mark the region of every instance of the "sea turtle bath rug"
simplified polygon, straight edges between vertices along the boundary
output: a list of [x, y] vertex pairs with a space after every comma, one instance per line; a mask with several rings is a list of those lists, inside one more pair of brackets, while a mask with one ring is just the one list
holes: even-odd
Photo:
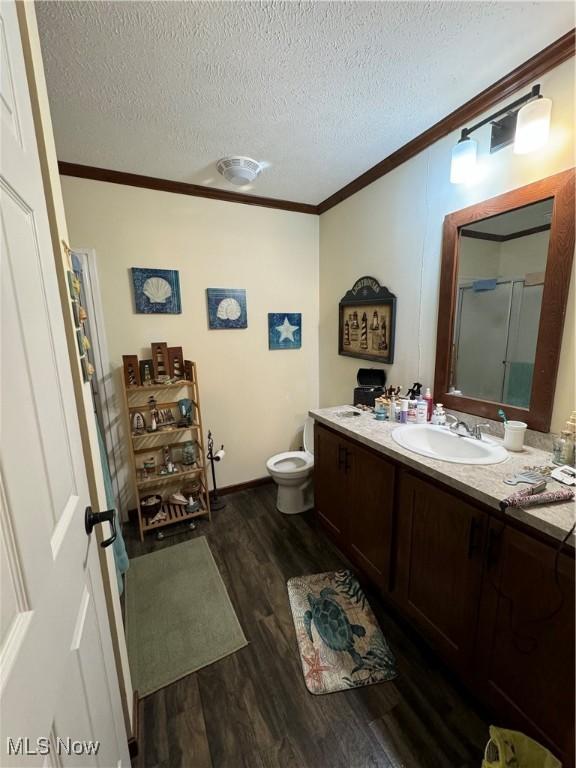
[[293, 617], [306, 686], [312, 694], [323, 694], [388, 681], [396, 677], [396, 666], [394, 657], [359, 584], [352, 572], [348, 570], [291, 578], [288, 582], [288, 594]]

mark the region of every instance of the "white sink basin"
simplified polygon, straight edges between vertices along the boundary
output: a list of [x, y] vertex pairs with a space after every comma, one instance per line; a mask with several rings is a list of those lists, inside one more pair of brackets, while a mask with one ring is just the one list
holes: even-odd
[[499, 463], [505, 461], [508, 457], [508, 452], [499, 444], [485, 437], [480, 441], [474, 438], [458, 436], [447, 428], [433, 425], [416, 425], [411, 424], [398, 427], [392, 432], [392, 436], [396, 443], [407, 449], [424, 456], [453, 463], [482, 465]]

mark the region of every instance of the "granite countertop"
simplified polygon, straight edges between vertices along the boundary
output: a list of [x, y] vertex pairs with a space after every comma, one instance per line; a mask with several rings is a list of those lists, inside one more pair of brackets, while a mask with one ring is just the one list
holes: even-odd
[[[393, 439], [391, 433], [399, 424], [375, 420], [373, 413], [361, 411], [359, 416], [343, 417], [344, 412], [359, 411], [351, 405], [310, 410], [310, 417], [403, 464], [443, 483], [500, 512], [500, 501], [515, 491], [528, 487], [527, 485], [509, 486], [503, 482], [504, 478], [514, 475], [527, 467], [551, 465], [550, 453], [531, 447], [525, 447], [522, 452], [509, 454], [509, 458], [500, 464], [484, 465], [469, 465], [442, 461], [422, 456], [400, 446]], [[541, 531], [558, 540], [562, 540], [576, 522], [576, 504], [572, 501], [525, 508], [508, 507], [504, 514]], [[567, 487], [549, 478], [547, 490]], [[567, 541], [572, 547], [576, 547], [576, 538], [573, 532]], [[495, 441], [499, 441], [497, 437], [489, 436]]]

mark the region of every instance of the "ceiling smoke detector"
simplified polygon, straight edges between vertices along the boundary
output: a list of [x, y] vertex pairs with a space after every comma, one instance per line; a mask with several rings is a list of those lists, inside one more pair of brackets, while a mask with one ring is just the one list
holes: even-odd
[[262, 164], [248, 157], [240, 156], [230, 156], [219, 160], [217, 164], [217, 170], [226, 180], [235, 185], [240, 186], [248, 184], [254, 181], [262, 171]]

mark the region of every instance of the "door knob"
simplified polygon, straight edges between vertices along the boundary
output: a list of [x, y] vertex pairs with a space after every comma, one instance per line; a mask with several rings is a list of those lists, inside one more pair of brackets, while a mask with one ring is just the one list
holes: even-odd
[[102, 512], [94, 513], [89, 505], [85, 510], [85, 530], [87, 535], [91, 535], [94, 526], [105, 522], [109, 522], [112, 530], [112, 535], [107, 539], [101, 542], [101, 547], [106, 548], [116, 540], [117, 536], [115, 517], [115, 510], [107, 510]]

